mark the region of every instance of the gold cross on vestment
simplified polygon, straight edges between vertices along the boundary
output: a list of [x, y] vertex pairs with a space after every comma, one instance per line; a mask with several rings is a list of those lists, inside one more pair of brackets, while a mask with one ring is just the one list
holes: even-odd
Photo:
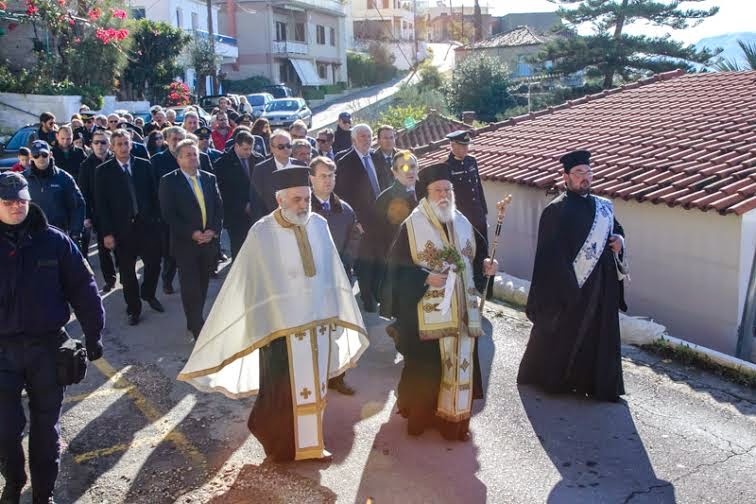
[[448, 369], [451, 369], [453, 367], [453, 363], [451, 359], [452, 358], [447, 357], [446, 362], [445, 360], [445, 365], [446, 365]]
[[464, 359], [462, 364], [461, 365], [462, 370], [464, 371], [468, 370], [467, 369], [470, 365], [466, 358]]
[[306, 386], [305, 389], [304, 387], [300, 393], [300, 394], [306, 401], [312, 393]]
[[327, 327], [328, 326], [321, 326], [319, 329], [320, 334], [322, 335], [326, 333]]

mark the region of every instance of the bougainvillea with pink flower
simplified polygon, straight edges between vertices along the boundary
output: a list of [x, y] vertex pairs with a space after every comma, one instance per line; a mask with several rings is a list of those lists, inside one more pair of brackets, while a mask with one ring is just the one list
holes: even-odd
[[167, 91], [166, 106], [176, 106], [189, 105], [191, 102], [190, 90], [186, 84], [182, 82], [174, 81], [168, 87]]

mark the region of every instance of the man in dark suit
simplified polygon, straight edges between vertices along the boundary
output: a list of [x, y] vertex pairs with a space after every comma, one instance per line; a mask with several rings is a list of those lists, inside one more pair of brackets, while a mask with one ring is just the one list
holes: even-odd
[[378, 309], [374, 294], [378, 279], [375, 274], [374, 255], [369, 246], [371, 233], [375, 223], [374, 208], [375, 202], [381, 191], [391, 185], [393, 176], [382, 163], [375, 163], [370, 148], [372, 140], [372, 129], [366, 124], [357, 124], [352, 129], [353, 148], [337, 159], [337, 176], [335, 192], [352, 206], [365, 234], [360, 249], [357, 267], [360, 286], [360, 294], [366, 311], [374, 312]]
[[[172, 126], [165, 129], [163, 133], [167, 149], [153, 156], [150, 160], [154, 176], [156, 180], [156, 186], [159, 186], [160, 179], [165, 175], [179, 168], [175, 154], [178, 143], [186, 138], [187, 133], [181, 126]], [[162, 256], [163, 260], [162, 275], [163, 290], [165, 294], [174, 294], [173, 282], [176, 272], [176, 264], [174, 258], [170, 255], [169, 246], [169, 231], [167, 226], [163, 225], [162, 234]], [[212, 164], [207, 154], [200, 153], [201, 170], [213, 173]]]
[[253, 223], [275, 210], [278, 206], [275, 196], [275, 192], [272, 175], [274, 171], [285, 168], [294, 160], [290, 157], [292, 150], [292, 140], [290, 134], [284, 130], [275, 130], [271, 135], [270, 142], [272, 157], [256, 165], [252, 172], [252, 176], [249, 199], [251, 207]]
[[[110, 134], [104, 130], [98, 129], [92, 133], [91, 140], [92, 152], [81, 165], [77, 182], [80, 188], [86, 203], [86, 210], [84, 224], [84, 229], [94, 229], [97, 234], [97, 245], [100, 268], [106, 284], [101, 288], [103, 293], [109, 292], [115, 287], [116, 279], [116, 273], [111, 251], [104, 247], [103, 234], [99, 230], [97, 219], [95, 195], [96, 173], [99, 166], [114, 157], [110, 150]], [[82, 233], [82, 245], [81, 250], [88, 250], [90, 237]]]
[[373, 151], [373, 160], [376, 166], [383, 165], [383, 170], [388, 173], [392, 173], [393, 167], [393, 159], [397, 151], [395, 137], [395, 129], [389, 125], [382, 125], [377, 130], [376, 134], [377, 136], [378, 148]]
[[[98, 167], [95, 177], [95, 200], [97, 209], [99, 230], [102, 234], [105, 247], [111, 250], [118, 249], [116, 256], [121, 281], [127, 306], [128, 321], [130, 325], [137, 325], [140, 319], [142, 298], [156, 311], [163, 312], [164, 308], [155, 296], [160, 269], [159, 215], [157, 186], [149, 161], [131, 156], [131, 137], [127, 131], [118, 128], [111, 135], [112, 149], [115, 157]], [[134, 268], [138, 256], [144, 263], [143, 281], [140, 290]]]
[[214, 268], [217, 255], [217, 241], [222, 228], [223, 207], [215, 176], [210, 173], [200, 170], [200, 153], [195, 141], [187, 139], [180, 142], [176, 148], [176, 158], [180, 168], [164, 176], [161, 180], [159, 190], [159, 199], [162, 216], [170, 230], [170, 249], [178, 268], [182, 302], [187, 322], [187, 327], [196, 341], [204, 323], [203, 309], [206, 298], [210, 275]]
[[241, 131], [236, 136], [237, 140], [231, 150], [223, 154], [215, 163], [217, 180], [224, 205], [224, 224], [228, 232], [231, 246], [232, 258], [236, 257], [252, 224], [252, 212], [249, 198], [251, 175], [256, 164], [264, 159], [253, 150], [254, 146], [254, 137], [249, 132]]

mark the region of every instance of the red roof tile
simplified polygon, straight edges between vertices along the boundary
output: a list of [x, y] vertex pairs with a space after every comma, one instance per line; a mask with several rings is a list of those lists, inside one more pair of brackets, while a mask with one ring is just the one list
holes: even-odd
[[[756, 208], [756, 71], [688, 74], [676, 71], [661, 74], [649, 79], [592, 95], [538, 112], [489, 125], [476, 131], [471, 153], [477, 157], [481, 177], [549, 189], [560, 188], [562, 179], [558, 158], [572, 149], [587, 148], [593, 152], [594, 174], [593, 190], [599, 195], [741, 215]], [[448, 151], [447, 142], [443, 140], [417, 149], [422, 165], [445, 159]]]
[[396, 142], [397, 148], [404, 149], [414, 149], [418, 147], [427, 145], [433, 142], [445, 140], [447, 134], [460, 129], [471, 130], [472, 127], [462, 122], [443, 116], [432, 109], [425, 119], [418, 121], [414, 127], [410, 129], [401, 129], [396, 132]]

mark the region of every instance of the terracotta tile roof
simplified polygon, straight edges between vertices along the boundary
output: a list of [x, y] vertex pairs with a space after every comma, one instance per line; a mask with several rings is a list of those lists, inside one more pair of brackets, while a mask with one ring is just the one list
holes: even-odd
[[[529, 185], [546, 189], [562, 189], [561, 166], [557, 159], [567, 151], [585, 148], [593, 152], [594, 192], [607, 197], [741, 215], [756, 208], [756, 71], [689, 74], [674, 70], [635, 83], [574, 100], [558, 106], [477, 129], [471, 153], [476, 156], [482, 178]], [[443, 159], [447, 156], [446, 139], [416, 150], [423, 165]]]
[[528, 26], [517, 26], [512, 30], [494, 35], [484, 40], [471, 44], [455, 48], [456, 51], [475, 49], [482, 49], [502, 47], [512, 47], [545, 44], [554, 37], [550, 34], [542, 34], [536, 32]]
[[415, 127], [411, 129], [401, 129], [396, 132], [396, 140], [397, 148], [404, 149], [415, 149], [419, 147], [427, 145], [440, 140], [444, 140], [447, 134], [460, 129], [471, 130], [472, 126], [468, 125], [463, 122], [446, 117], [440, 114], [435, 110], [431, 110], [426, 118], [416, 123]]

